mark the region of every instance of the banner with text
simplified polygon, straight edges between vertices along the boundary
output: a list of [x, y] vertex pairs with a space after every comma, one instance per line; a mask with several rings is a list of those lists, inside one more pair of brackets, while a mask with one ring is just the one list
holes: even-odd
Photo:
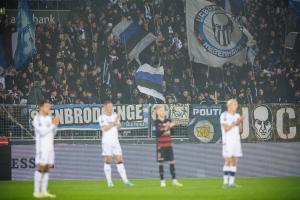
[[215, 143], [220, 141], [221, 139], [221, 132], [219, 120], [221, 112], [222, 112], [222, 105], [215, 105], [207, 106], [205, 105], [193, 104], [191, 109], [189, 125], [188, 129], [188, 133], [190, 137], [193, 141], [198, 141], [202, 143]]
[[[69, 19], [69, 15], [71, 11], [72, 10], [34, 10], [34, 9], [32, 10], [34, 22], [37, 24], [45, 24], [49, 22], [52, 23], [63, 23], [67, 20]], [[16, 22], [17, 9], [9, 9], [7, 10], [6, 10], [9, 22], [12, 24], [15, 24]]]
[[[60, 125], [58, 126], [58, 130], [81, 130], [85, 129], [90, 130], [95, 129], [99, 129], [99, 121], [98, 123], [99, 116], [102, 112], [102, 104], [69, 104], [64, 105], [54, 105], [51, 111], [51, 115], [60, 115]], [[114, 112], [120, 113], [121, 119], [121, 129], [148, 129], [148, 118], [149, 104], [137, 104], [135, 105], [114, 105]], [[34, 106], [29, 109], [29, 122], [31, 127], [32, 121], [37, 111], [37, 110]]]
[[[240, 105], [238, 112], [244, 117], [243, 123], [240, 127], [240, 131], [242, 142], [287, 142], [300, 141], [300, 137], [297, 133], [300, 129], [300, 109], [299, 105], [293, 104], [260, 104], [258, 105], [253, 104], [249, 105]], [[188, 134], [192, 141], [195, 141], [205, 143], [213, 143], [221, 141], [221, 129], [219, 119], [220, 115], [223, 111], [221, 105], [203, 106], [205, 105], [192, 105], [188, 130]]]

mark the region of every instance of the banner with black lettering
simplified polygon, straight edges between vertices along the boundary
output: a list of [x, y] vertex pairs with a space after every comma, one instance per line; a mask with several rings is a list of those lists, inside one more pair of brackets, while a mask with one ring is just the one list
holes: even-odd
[[209, 106], [205, 105], [193, 104], [191, 108], [189, 125], [188, 128], [188, 134], [191, 140], [194, 141], [204, 143], [213, 143], [220, 142], [221, 140], [221, 132], [219, 120], [221, 112], [222, 112], [222, 105], [213, 105]]
[[[99, 129], [99, 121], [98, 123], [99, 116], [102, 112], [103, 104], [71, 104], [69, 105], [54, 105], [52, 110], [50, 112], [51, 115], [60, 115], [61, 120], [57, 130], [92, 130]], [[130, 129], [147, 129], [149, 125], [148, 123], [148, 119], [149, 105], [145, 104], [138, 104], [134, 105], [114, 105], [114, 112], [120, 113], [121, 119], [121, 129], [125, 130]], [[30, 127], [32, 127], [31, 123], [37, 111], [35, 107], [31, 107], [29, 110], [29, 117]]]

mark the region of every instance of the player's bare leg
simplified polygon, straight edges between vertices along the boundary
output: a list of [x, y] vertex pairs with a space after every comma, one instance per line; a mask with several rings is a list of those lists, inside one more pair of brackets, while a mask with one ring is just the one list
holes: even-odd
[[123, 182], [126, 186], [133, 186], [133, 184], [128, 180], [124, 164], [122, 155], [115, 155], [115, 157], [117, 169], [121, 178]]
[[114, 186], [112, 181], [111, 172], [111, 168], [112, 156], [104, 156], [104, 171], [108, 186], [108, 187], [112, 187]]
[[226, 157], [225, 159], [224, 157], [224, 162], [223, 171], [224, 175], [223, 178], [223, 182], [224, 186], [225, 186], [229, 185], [229, 181], [230, 171], [231, 158], [230, 157]]
[[175, 168], [175, 160], [171, 161], [169, 161], [170, 172], [172, 177], [172, 183], [174, 186], [181, 187], [184, 185], [182, 184], [181, 183], [177, 181], [176, 177]]

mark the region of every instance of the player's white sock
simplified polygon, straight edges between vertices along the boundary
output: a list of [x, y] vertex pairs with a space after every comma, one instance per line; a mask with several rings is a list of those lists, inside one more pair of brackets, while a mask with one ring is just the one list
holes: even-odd
[[235, 166], [231, 166], [230, 169], [229, 184], [229, 185], [233, 185], [235, 181], [235, 176], [237, 169], [237, 167]]
[[108, 184], [111, 184], [112, 183], [111, 172], [111, 164], [104, 163], [104, 171], [107, 181]]
[[49, 173], [47, 171], [45, 174], [44, 172], [42, 176], [41, 187], [41, 191], [42, 193], [46, 193], [47, 191], [49, 177]]
[[117, 167], [117, 169], [121, 177], [123, 182], [125, 183], [129, 182], [128, 181], [125, 168], [123, 163], [120, 163], [116, 165]]
[[225, 185], [229, 184], [229, 175], [230, 171], [229, 173], [230, 166], [228, 166], [224, 165], [223, 168], [224, 175], [223, 178], [224, 182], [222, 183]]
[[40, 171], [35, 171], [34, 176], [34, 193], [38, 193], [40, 192], [41, 184], [42, 173], [38, 172]]

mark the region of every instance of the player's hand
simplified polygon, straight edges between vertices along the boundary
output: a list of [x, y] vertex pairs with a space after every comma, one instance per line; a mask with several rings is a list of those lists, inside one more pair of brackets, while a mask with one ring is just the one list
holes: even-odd
[[176, 124], [176, 122], [175, 121], [171, 121], [169, 127], [171, 128], [175, 126]]
[[169, 130], [170, 128], [170, 122], [167, 122], [164, 124], [165, 130]]
[[240, 118], [239, 117], [235, 123], [236, 125], [240, 125], [243, 121], [243, 119], [245, 118], [241, 117]]
[[121, 118], [120, 114], [117, 114], [117, 116], [114, 122], [114, 124], [119, 125], [120, 123], [120, 118]]
[[52, 124], [57, 125], [58, 125], [60, 121], [60, 118], [57, 114], [52, 120]]

